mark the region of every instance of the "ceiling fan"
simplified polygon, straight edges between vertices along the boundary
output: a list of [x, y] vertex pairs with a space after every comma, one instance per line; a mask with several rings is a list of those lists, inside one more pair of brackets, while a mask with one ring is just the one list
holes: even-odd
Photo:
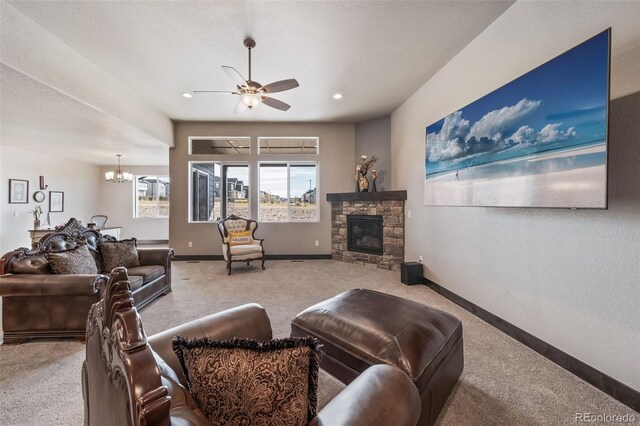
[[251, 38], [244, 39], [244, 45], [248, 50], [248, 80], [245, 80], [243, 76], [234, 67], [222, 65], [222, 67], [228, 76], [233, 80], [237, 87], [237, 91], [215, 91], [197, 90], [193, 93], [217, 93], [239, 95], [241, 99], [234, 110], [234, 113], [241, 113], [248, 109], [250, 109], [261, 103], [279, 110], [286, 111], [292, 107], [284, 102], [264, 95], [273, 93], [286, 91], [298, 87], [299, 83], [294, 79], [281, 80], [263, 86], [257, 82], [252, 80], [251, 65], [251, 51], [256, 45], [255, 41]]

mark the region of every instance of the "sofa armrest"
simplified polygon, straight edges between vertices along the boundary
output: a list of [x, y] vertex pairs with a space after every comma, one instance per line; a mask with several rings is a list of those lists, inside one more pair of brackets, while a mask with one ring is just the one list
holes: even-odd
[[369, 367], [331, 401], [327, 404], [309, 424], [311, 426], [336, 425], [347, 426], [373, 425], [388, 426], [415, 426], [421, 414], [421, 401], [416, 387], [406, 374], [394, 367], [380, 364]]
[[175, 327], [149, 337], [148, 342], [152, 348], [177, 374], [181, 383], [186, 386], [185, 379], [179, 362], [172, 348], [171, 341], [177, 334], [188, 338], [207, 337], [214, 339], [223, 340], [235, 338], [245, 338], [266, 341], [272, 339], [272, 331], [270, 321], [264, 309], [259, 305], [254, 303], [244, 305], [204, 317], [194, 321]]
[[140, 262], [140, 266], [144, 266], [159, 265], [164, 266], [167, 271], [168, 271], [170, 267], [171, 261], [173, 259], [174, 253], [173, 249], [169, 248], [146, 249], [142, 249], [138, 248], [138, 257]]
[[47, 275], [39, 274], [14, 274], [0, 277], [0, 296], [6, 297], [19, 296], [55, 296], [78, 295], [97, 295], [99, 288], [107, 282], [107, 277], [103, 275], [73, 274], [51, 274]]

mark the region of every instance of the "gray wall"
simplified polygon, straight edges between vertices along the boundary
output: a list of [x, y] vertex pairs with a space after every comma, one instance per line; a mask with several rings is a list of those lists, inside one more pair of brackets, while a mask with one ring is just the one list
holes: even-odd
[[[319, 162], [319, 186], [318, 202], [320, 206], [320, 221], [316, 223], [260, 223], [256, 236], [265, 239], [266, 254], [331, 254], [331, 216], [330, 205], [326, 200], [326, 192], [353, 192], [355, 185], [355, 132], [353, 123], [249, 123], [175, 122], [175, 148], [170, 150], [170, 173], [172, 185], [169, 231], [170, 244], [178, 255], [222, 255], [221, 242], [216, 225], [211, 223], [188, 223], [188, 161], [234, 160], [250, 163], [250, 207], [253, 219], [258, 217], [257, 161], [278, 161], [315, 160]], [[251, 136], [252, 153], [248, 155], [235, 155], [231, 158], [217, 155], [188, 155], [188, 140], [189, 136]], [[316, 136], [320, 138], [320, 155], [257, 156], [257, 137], [302, 136], [307, 137]], [[189, 240], [193, 243], [193, 248], [188, 247]], [[319, 246], [314, 246], [317, 239]]]
[[[640, 391], [640, 330], [639, 324], [640, 290], [640, 143], [640, 94], [640, 70], [640, 29], [637, 25], [638, 4], [631, 2], [517, 2], [392, 114], [392, 167], [394, 188], [408, 189], [407, 226], [406, 255], [410, 261], [424, 255], [426, 276], [446, 288], [626, 384]], [[425, 128], [455, 110], [468, 104], [610, 26], [612, 30], [611, 88], [609, 194], [609, 210], [575, 210], [430, 207], [424, 205], [424, 153]]]
[[362, 122], [356, 123], [355, 128], [355, 156], [357, 160], [362, 155], [376, 155], [378, 159], [373, 168], [377, 171], [378, 177], [376, 184], [378, 190], [390, 190], [392, 186], [391, 183], [391, 147], [390, 143], [391, 131], [391, 116], [387, 115], [379, 118]]

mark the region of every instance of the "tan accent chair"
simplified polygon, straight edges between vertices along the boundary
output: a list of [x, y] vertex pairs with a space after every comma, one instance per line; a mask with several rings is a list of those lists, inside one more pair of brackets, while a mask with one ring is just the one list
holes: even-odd
[[[228, 275], [231, 275], [231, 266], [232, 262], [246, 262], [248, 266], [250, 262], [254, 260], [262, 260], [261, 266], [264, 271], [265, 253], [263, 245], [263, 239], [256, 239], [255, 234], [258, 224], [255, 220], [247, 219], [232, 214], [226, 218], [218, 221], [218, 227], [222, 240], [222, 250], [225, 261], [227, 261]], [[231, 246], [229, 243], [229, 232], [242, 232], [245, 231], [252, 231], [252, 240], [251, 244], [247, 244]]]

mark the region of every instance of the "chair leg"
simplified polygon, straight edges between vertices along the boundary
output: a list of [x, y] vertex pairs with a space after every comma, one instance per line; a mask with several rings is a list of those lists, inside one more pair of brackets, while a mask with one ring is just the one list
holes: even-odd
[[228, 275], [231, 275], [231, 263], [232, 263], [230, 259], [229, 259], [227, 263], [228, 273]]
[[265, 261], [265, 257], [263, 254], [262, 261], [262, 270], [265, 270], [265, 266], [264, 265]]
[[250, 262], [248, 260], [246, 263], [248, 267], [250, 263]]

